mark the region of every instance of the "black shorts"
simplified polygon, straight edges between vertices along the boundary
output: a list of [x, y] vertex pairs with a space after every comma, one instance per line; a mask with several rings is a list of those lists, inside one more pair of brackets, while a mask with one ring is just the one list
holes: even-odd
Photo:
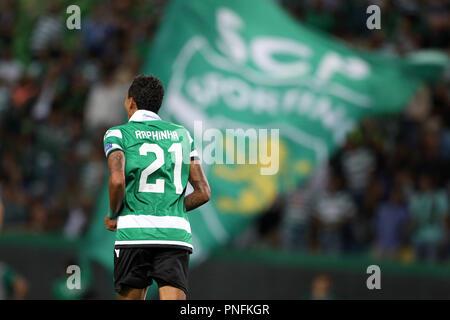
[[122, 247], [114, 249], [114, 286], [117, 293], [121, 293], [125, 288], [132, 288], [141, 289], [150, 286], [155, 279], [159, 287], [169, 285], [183, 290], [187, 296], [188, 290], [188, 268], [190, 252], [186, 249], [179, 248], [157, 247], [151, 247], [139, 248], [133, 247], [127, 248]]

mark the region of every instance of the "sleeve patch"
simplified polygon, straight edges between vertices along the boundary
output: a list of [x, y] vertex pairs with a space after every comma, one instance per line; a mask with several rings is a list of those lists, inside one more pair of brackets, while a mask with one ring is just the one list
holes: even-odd
[[112, 147], [112, 143], [107, 143], [104, 148], [104, 151], [107, 156], [108, 152]]

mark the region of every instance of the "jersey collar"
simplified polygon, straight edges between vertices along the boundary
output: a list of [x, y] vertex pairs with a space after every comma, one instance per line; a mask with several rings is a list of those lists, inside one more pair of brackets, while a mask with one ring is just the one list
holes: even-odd
[[138, 121], [136, 122], [148, 121], [161, 120], [161, 118], [155, 113], [151, 111], [147, 110], [137, 110], [132, 116], [129, 120], [130, 121]]

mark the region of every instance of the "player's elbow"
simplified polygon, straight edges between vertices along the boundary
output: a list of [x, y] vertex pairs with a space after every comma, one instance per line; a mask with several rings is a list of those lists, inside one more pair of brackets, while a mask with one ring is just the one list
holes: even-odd
[[110, 187], [117, 188], [123, 188], [125, 185], [125, 177], [124, 179], [123, 175], [111, 175], [109, 183], [110, 185]]
[[208, 202], [211, 198], [211, 190], [209, 186], [206, 186], [201, 189], [202, 200], [203, 198], [204, 203]]

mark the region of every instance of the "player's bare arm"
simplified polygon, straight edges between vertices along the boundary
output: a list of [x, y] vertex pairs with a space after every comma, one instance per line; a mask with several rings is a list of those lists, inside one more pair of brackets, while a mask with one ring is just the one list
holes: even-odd
[[117, 225], [117, 217], [122, 207], [123, 201], [125, 194], [125, 176], [124, 172], [125, 168], [125, 157], [124, 153], [120, 150], [115, 150], [111, 152], [108, 158], [108, 166], [110, 175], [109, 182], [110, 215], [105, 216], [105, 225], [108, 230], [112, 231], [116, 231]]
[[184, 200], [186, 211], [190, 211], [204, 204], [209, 201], [211, 196], [211, 192], [210, 187], [199, 160], [193, 159], [191, 161], [189, 175], [189, 181], [192, 186], [194, 190], [191, 194], [187, 195]]

